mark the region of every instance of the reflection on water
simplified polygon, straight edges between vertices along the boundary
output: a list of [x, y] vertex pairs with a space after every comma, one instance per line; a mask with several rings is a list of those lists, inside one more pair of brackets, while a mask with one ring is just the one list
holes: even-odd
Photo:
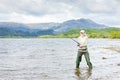
[[77, 76], [77, 80], [86, 80], [91, 76], [92, 72], [92, 70], [91, 69], [87, 69], [86, 72], [82, 72], [78, 67], [76, 70], [75, 68], [75, 75]]

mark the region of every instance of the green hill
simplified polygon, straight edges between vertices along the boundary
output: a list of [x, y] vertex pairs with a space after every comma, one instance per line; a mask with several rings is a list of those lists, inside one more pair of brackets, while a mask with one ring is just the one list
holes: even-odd
[[[99, 29], [84, 29], [89, 37], [92, 38], [120, 38], [120, 28], [110, 27], [109, 28]], [[38, 36], [41, 38], [67, 38], [74, 37], [75, 38], [79, 36], [79, 33], [81, 29], [73, 29], [71, 30], [70, 30], [64, 33], [56, 35], [52, 35]]]

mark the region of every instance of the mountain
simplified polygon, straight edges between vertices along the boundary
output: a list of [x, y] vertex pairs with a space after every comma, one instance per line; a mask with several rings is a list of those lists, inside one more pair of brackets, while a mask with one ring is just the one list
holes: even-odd
[[53, 34], [53, 30], [49, 29], [42, 30], [40, 29], [31, 29], [25, 24], [20, 23], [8, 22], [0, 22], [0, 36], [21, 36], [25, 37], [26, 36], [35, 36], [44, 35]]
[[27, 26], [25, 24], [12, 22], [0, 22], [0, 28], [6, 28], [12, 30], [18, 30], [25, 31], [29, 31], [31, 29], [27, 28]]
[[52, 35], [62, 33], [72, 29], [81, 28], [94, 28], [99, 29], [108, 27], [105, 25], [96, 23], [89, 19], [78, 19], [76, 20], [69, 20], [62, 23], [33, 23], [25, 24], [21, 23], [9, 22], [0, 22], [0, 36], [33, 36], [48, 35]]
[[108, 27], [108, 26], [101, 24], [96, 23], [89, 19], [78, 19], [76, 20], [69, 20], [62, 23], [57, 26], [54, 26], [53, 29], [56, 33], [61, 33], [72, 29], [79, 28], [92, 28], [99, 29]]
[[61, 23], [56, 23], [50, 22], [52, 23], [32, 23], [26, 24], [29, 28], [34, 29], [43, 29], [43, 30], [52, 28], [53, 26], [57, 26]]

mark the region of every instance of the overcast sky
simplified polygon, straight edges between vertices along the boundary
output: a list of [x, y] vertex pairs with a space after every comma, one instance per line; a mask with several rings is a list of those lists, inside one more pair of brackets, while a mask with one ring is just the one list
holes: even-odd
[[100, 23], [112, 26], [120, 26], [120, 0], [0, 0], [0, 22], [8, 22], [31, 23], [35, 23], [52, 22], [62, 22], [67, 20], [74, 19], [87, 18], [99, 23]]

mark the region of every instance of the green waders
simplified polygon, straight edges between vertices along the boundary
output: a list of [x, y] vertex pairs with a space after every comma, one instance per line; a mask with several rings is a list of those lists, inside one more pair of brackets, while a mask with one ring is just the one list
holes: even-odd
[[76, 62], [76, 68], [79, 68], [80, 63], [82, 59], [82, 55], [84, 55], [88, 66], [89, 66], [89, 69], [92, 69], [92, 63], [90, 61], [89, 54], [87, 48], [85, 49], [78, 49], [78, 52]]

